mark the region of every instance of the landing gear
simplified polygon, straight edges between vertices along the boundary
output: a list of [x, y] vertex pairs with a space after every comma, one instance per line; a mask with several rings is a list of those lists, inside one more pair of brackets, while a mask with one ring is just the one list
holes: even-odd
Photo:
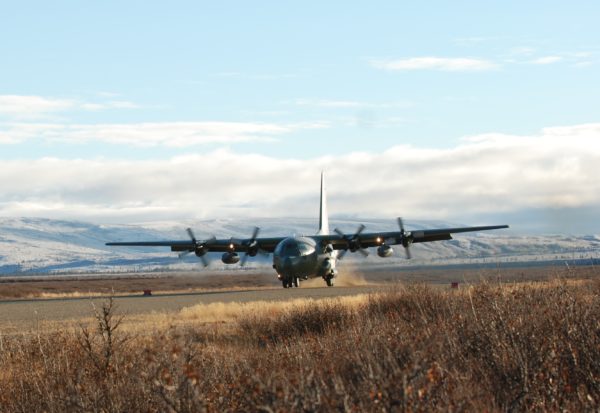
[[331, 269], [329, 272], [324, 275], [323, 274], [323, 279], [324, 279], [328, 287], [333, 287], [334, 285], [334, 279], [336, 278], [337, 272], [335, 269]]
[[283, 288], [290, 288], [294, 287], [298, 288], [300, 285], [300, 278], [298, 277], [291, 277], [287, 278], [283, 278], [281, 279]]

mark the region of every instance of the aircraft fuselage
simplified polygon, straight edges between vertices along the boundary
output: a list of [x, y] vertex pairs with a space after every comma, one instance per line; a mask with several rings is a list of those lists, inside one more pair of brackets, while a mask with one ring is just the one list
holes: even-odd
[[314, 239], [307, 237], [290, 237], [284, 239], [278, 244], [273, 253], [273, 267], [284, 284], [290, 284], [296, 280], [300, 279], [305, 280], [309, 278], [321, 277], [326, 278], [335, 276], [335, 261], [332, 251], [321, 245]]

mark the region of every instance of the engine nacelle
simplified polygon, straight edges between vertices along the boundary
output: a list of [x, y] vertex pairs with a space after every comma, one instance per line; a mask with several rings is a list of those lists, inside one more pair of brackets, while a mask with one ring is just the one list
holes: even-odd
[[235, 264], [239, 262], [240, 258], [238, 254], [234, 252], [225, 252], [222, 256], [222, 262], [226, 264]]
[[327, 272], [331, 270], [332, 266], [331, 260], [328, 258], [322, 261], [321, 268], [323, 272]]
[[389, 245], [384, 245], [386, 244], [379, 246], [377, 249], [377, 255], [382, 258], [389, 257], [392, 255], [393, 255], [393, 250], [391, 246]]

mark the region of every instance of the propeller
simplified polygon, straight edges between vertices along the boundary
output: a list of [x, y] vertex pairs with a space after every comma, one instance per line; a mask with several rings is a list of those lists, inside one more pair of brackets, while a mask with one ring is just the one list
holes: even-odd
[[195, 251], [195, 247], [197, 246], [197, 241], [193, 232], [191, 228], [187, 228], [186, 230], [194, 245], [194, 249], [192, 249], [179, 253], [178, 256], [181, 259]]
[[358, 251], [365, 257], [369, 255], [368, 250], [363, 248], [360, 243], [360, 239], [359, 237], [362, 232], [366, 227], [361, 223], [357, 230], [353, 236], [348, 236], [336, 227], [334, 230], [346, 243], [346, 248], [342, 250], [338, 253], [338, 259], [342, 259], [348, 250], [352, 252]]
[[411, 245], [413, 239], [411, 233], [405, 231], [403, 220], [400, 216], [397, 219], [400, 230], [401, 236], [401, 242], [403, 246], [405, 248], [406, 258], [411, 260], [412, 256], [410, 250], [410, 243]]
[[[179, 258], [182, 258], [194, 252], [201, 260], [204, 267], [209, 266], [209, 261], [205, 255], [207, 251], [208, 253], [208, 248], [206, 248], [206, 244], [217, 239], [214, 236], [209, 239], [204, 241], [198, 242], [191, 228], [187, 228], [186, 230], [188, 234], [194, 245], [194, 248], [191, 250], [185, 251], [179, 254]], [[198, 250], [202, 252], [201, 254], [198, 254]]]
[[247, 246], [247, 250], [241, 260], [240, 265], [244, 267], [247, 261], [250, 256], [255, 256], [259, 251], [259, 246], [257, 240], [260, 231], [260, 227], [255, 227], [252, 235], [249, 241], [246, 246]]

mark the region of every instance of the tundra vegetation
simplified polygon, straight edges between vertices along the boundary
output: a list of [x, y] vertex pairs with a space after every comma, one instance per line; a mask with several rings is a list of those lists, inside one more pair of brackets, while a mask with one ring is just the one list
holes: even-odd
[[[425, 285], [399, 285], [387, 292], [353, 300], [326, 300], [281, 307], [269, 306], [245, 312], [228, 323], [159, 323], [146, 331], [129, 328], [111, 299], [95, 309], [94, 322], [69, 329], [39, 330], [33, 333], [0, 337], [0, 411], [98, 411], [107, 412], [144, 411], [148, 412], [299, 411], [597, 411], [600, 407], [600, 280], [565, 281], [560, 279], [542, 283], [501, 284], [483, 283], [458, 290], [435, 289]], [[151, 317], [143, 322], [152, 326]]]

